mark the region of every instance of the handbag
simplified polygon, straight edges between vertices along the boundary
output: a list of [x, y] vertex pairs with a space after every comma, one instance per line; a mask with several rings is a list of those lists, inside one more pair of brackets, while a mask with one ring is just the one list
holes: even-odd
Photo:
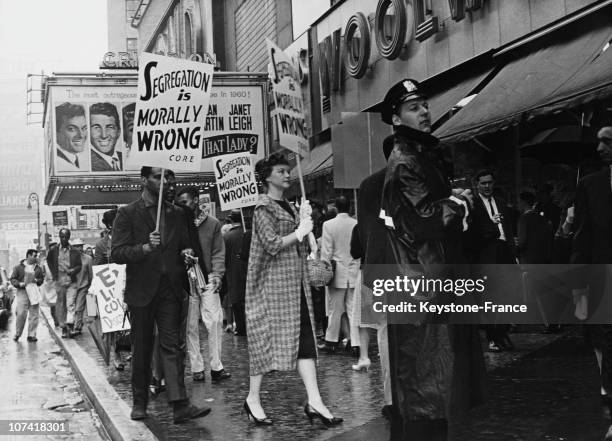
[[333, 273], [332, 264], [325, 260], [321, 260], [317, 244], [313, 234], [308, 234], [311, 251], [307, 259], [307, 265], [308, 279], [311, 286], [317, 288], [321, 288], [329, 284], [333, 277]]

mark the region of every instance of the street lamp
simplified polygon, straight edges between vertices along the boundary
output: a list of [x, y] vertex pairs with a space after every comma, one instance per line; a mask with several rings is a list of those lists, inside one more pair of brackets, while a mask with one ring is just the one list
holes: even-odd
[[40, 242], [40, 212], [39, 197], [37, 193], [33, 192], [29, 194], [28, 199], [28, 203], [27, 207], [28, 209], [32, 209], [32, 204], [30, 203], [34, 200], [36, 202], [37, 212], [37, 249], [39, 250], [41, 249]]

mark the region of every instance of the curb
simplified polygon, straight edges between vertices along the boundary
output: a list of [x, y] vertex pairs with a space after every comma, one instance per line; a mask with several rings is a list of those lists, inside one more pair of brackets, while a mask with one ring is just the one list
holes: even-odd
[[131, 409], [120, 397], [108, 381], [105, 374], [82, 348], [73, 339], [64, 339], [50, 323], [48, 308], [39, 308], [44, 320], [51, 334], [57, 343], [64, 351], [86, 395], [92, 404], [112, 441], [159, 441], [144, 423], [132, 421], [129, 417]]

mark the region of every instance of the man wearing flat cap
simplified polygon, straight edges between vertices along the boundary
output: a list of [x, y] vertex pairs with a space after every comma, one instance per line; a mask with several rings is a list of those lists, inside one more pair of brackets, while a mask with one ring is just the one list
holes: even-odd
[[[457, 265], [465, 262], [461, 238], [466, 229], [472, 194], [462, 189], [451, 189], [449, 177], [451, 167], [444, 160], [438, 139], [431, 135], [431, 121], [425, 89], [416, 80], [404, 79], [390, 88], [383, 101], [381, 110], [383, 122], [393, 126], [393, 143], [385, 173], [379, 217], [386, 227], [386, 246], [392, 254], [385, 264], [393, 269], [395, 275], [432, 279], [446, 279], [461, 276]], [[413, 324], [400, 324], [397, 316], [387, 315], [393, 404], [392, 439], [409, 439], [417, 441], [447, 441], [447, 415], [477, 404], [482, 398], [482, 383], [484, 379], [484, 361], [476, 327], [467, 325], [432, 324], [432, 318], [426, 315]], [[448, 300], [435, 293], [422, 293], [423, 299], [435, 303]], [[476, 384], [470, 384], [470, 380], [476, 380]]]

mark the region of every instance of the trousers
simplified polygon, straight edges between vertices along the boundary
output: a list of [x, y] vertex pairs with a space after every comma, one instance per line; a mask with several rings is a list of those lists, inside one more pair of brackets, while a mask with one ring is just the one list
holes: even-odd
[[16, 295], [16, 326], [15, 335], [20, 337], [25, 327], [26, 317], [28, 321], [28, 337], [36, 337], [36, 333], [39, 320], [39, 304], [31, 305], [28, 297], [26, 291], [19, 289]]
[[187, 400], [187, 395], [184, 382], [184, 352], [182, 348], [180, 335], [182, 300], [183, 292], [174, 292], [169, 280], [162, 275], [157, 292], [151, 302], [145, 306], [139, 307], [129, 305], [131, 328], [132, 352], [132, 368], [131, 379], [134, 405], [147, 405], [148, 399], [148, 388], [151, 381], [151, 365], [154, 342], [154, 325], [157, 325], [160, 343], [159, 348], [168, 394], [168, 401], [173, 402]]
[[75, 329], [82, 329], [83, 323], [83, 315], [85, 310], [86, 302], [86, 296], [89, 288], [79, 288], [75, 300], [74, 321], [74, 325]]
[[[338, 288], [328, 287], [328, 303], [329, 307], [328, 320], [328, 324], [325, 337], [325, 340], [329, 342], [338, 342], [340, 331], [342, 314], [347, 313], [353, 309], [354, 295], [354, 288]], [[349, 319], [350, 333], [349, 337], [353, 345], [357, 345], [359, 341], [359, 333], [358, 326], [354, 326]]]
[[206, 289], [199, 295], [195, 292], [190, 293], [186, 334], [187, 338], [187, 349], [190, 360], [192, 372], [200, 372], [204, 370], [204, 364], [200, 348], [199, 325], [199, 321], [201, 317], [208, 332], [209, 353], [211, 370], [218, 371], [224, 369], [221, 361], [223, 326], [223, 310], [218, 292]]
[[75, 283], [72, 283], [68, 286], [62, 286], [57, 282], [56, 288], [57, 292], [56, 311], [57, 319], [61, 328], [65, 328], [68, 325], [74, 324], [74, 317], [76, 306], [77, 288]]

